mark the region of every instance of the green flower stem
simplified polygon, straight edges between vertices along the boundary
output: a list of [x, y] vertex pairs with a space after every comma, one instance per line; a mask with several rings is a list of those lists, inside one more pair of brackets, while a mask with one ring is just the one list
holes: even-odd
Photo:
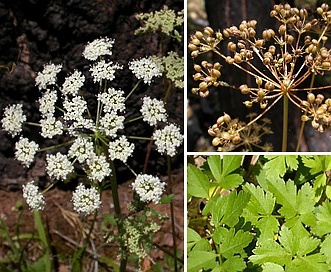
[[133, 136], [127, 136], [128, 139], [145, 140], [149, 141], [154, 140], [150, 137], [151, 138], [147, 137]]
[[24, 122], [24, 124], [34, 126], [40, 127], [42, 126], [38, 123], [30, 122]]
[[38, 233], [39, 238], [41, 242], [42, 247], [44, 252], [43, 259], [45, 260], [44, 262], [44, 266], [45, 272], [51, 272], [52, 270], [52, 266], [51, 259], [52, 261], [51, 254], [50, 245], [49, 245], [47, 237], [42, 221], [39, 211], [35, 210], [33, 213], [36, 226]]
[[37, 152], [42, 152], [58, 148], [66, 146], [71, 144], [75, 141], [74, 140], [70, 140], [70, 141], [60, 144], [47, 147], [37, 150]]
[[287, 149], [287, 144], [288, 126], [288, 98], [287, 93], [285, 96], [284, 94], [283, 109], [283, 128], [282, 145], [282, 152], [285, 152]]
[[[122, 216], [121, 211], [118, 192], [118, 187], [116, 175], [116, 171], [115, 166], [113, 161], [111, 161], [110, 164], [112, 172], [110, 179], [112, 191], [113, 201], [116, 217], [116, 222], [119, 235], [121, 237], [125, 234], [125, 230], [123, 226]], [[124, 272], [126, 271], [127, 259], [127, 248], [124, 242], [121, 238], [120, 241], [120, 245], [122, 253], [122, 256], [120, 264], [120, 272]]]
[[[174, 256], [177, 256], [177, 241], [175, 225], [174, 205], [173, 201], [172, 200], [170, 203], [171, 222], [172, 233], [173, 243], [173, 252]], [[172, 188], [171, 163], [171, 157], [167, 155], [167, 165], [168, 183], [168, 192], [167, 192], [169, 195], [172, 194]], [[174, 262], [174, 266], [175, 272], [179, 271], [178, 270], [177, 263], [177, 258], [173, 258]]]
[[133, 88], [130, 92], [125, 99], [125, 101], [129, 98], [139, 85], [142, 80], [143, 79], [140, 79]]
[[124, 125], [129, 123], [143, 119], [143, 116], [140, 116], [136, 117], [130, 120], [124, 122]]

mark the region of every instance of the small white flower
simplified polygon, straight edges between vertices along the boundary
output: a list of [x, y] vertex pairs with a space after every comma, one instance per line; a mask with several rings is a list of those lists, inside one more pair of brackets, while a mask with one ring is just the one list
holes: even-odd
[[93, 143], [90, 138], [86, 137], [77, 137], [74, 142], [71, 146], [68, 152], [69, 157], [72, 158], [77, 158], [77, 160], [81, 163], [82, 163], [88, 158], [94, 155], [94, 150]]
[[167, 116], [163, 101], [156, 99], [151, 99], [151, 98], [147, 96], [143, 98], [143, 104], [140, 110], [143, 116], [143, 120], [149, 124], [149, 125], [154, 126], [156, 125], [158, 121], [161, 121], [166, 122], [167, 120]]
[[46, 159], [47, 163], [46, 170], [50, 177], [53, 178], [60, 180], [63, 180], [67, 178], [68, 174], [70, 174], [74, 169], [73, 165], [72, 165], [67, 156], [58, 152], [56, 155], [52, 155], [48, 154], [46, 155]]
[[100, 207], [101, 203], [100, 197], [100, 193], [98, 191], [95, 187], [87, 188], [82, 184], [79, 184], [76, 188], [76, 189], [73, 193], [72, 199], [74, 207], [74, 210], [78, 212], [86, 213], [87, 215], [92, 213]]
[[4, 116], [2, 120], [1, 119], [2, 125], [4, 130], [11, 134], [12, 138], [13, 137], [19, 134], [22, 130], [22, 123], [26, 121], [26, 117], [23, 113], [22, 106], [24, 105], [20, 104], [14, 104], [6, 107], [4, 111]]
[[41, 130], [41, 135], [45, 138], [52, 138], [57, 135], [61, 135], [63, 131], [63, 125], [61, 121], [55, 119], [57, 118], [50, 116], [40, 120]]
[[131, 156], [134, 150], [134, 144], [132, 143], [130, 144], [126, 137], [123, 135], [119, 138], [112, 142], [109, 142], [108, 148], [109, 154], [110, 159], [113, 160], [117, 159], [122, 161], [125, 162], [126, 162], [128, 157]]
[[33, 141], [30, 141], [26, 138], [21, 137], [17, 143], [15, 145], [16, 150], [15, 154], [15, 158], [28, 168], [33, 161], [34, 159], [34, 157], [39, 147], [39, 145]]
[[85, 77], [81, 72], [76, 70], [73, 74], [68, 77], [65, 78], [65, 82], [63, 84], [61, 91], [64, 95], [68, 95], [69, 94], [75, 96], [79, 93], [78, 92], [83, 85], [84, 85]]
[[72, 100], [65, 99], [63, 102], [63, 106], [66, 112], [64, 114], [63, 118], [66, 120], [77, 120], [81, 119], [85, 111], [86, 113], [87, 111], [87, 103], [82, 96], [76, 96], [72, 98]]
[[161, 181], [158, 177], [155, 177], [151, 175], [145, 174], [139, 174], [134, 181], [131, 186], [139, 196], [141, 201], [145, 202], [149, 202], [152, 201], [157, 204], [160, 200], [160, 198], [165, 188], [165, 183]]
[[37, 85], [40, 90], [43, 89], [44, 89], [48, 86], [46, 85], [54, 85], [56, 82], [56, 78], [57, 74], [61, 71], [62, 67], [62, 65], [56, 65], [52, 63], [50, 63], [45, 65], [44, 64], [44, 68], [42, 72], [38, 72], [36, 78], [35, 77], [36, 87]]
[[115, 41], [106, 37], [104, 38], [97, 39], [92, 42], [89, 42], [86, 46], [83, 52], [83, 56], [87, 59], [92, 61], [96, 60], [99, 56], [108, 55], [112, 55], [112, 50], [111, 52], [114, 42]]
[[162, 75], [162, 73], [161, 69], [158, 65], [153, 59], [151, 56], [147, 58], [142, 58], [139, 60], [132, 60], [129, 64], [129, 68], [135, 76], [139, 79], [143, 79], [144, 83], [150, 85], [153, 77], [158, 77]]
[[100, 82], [104, 79], [111, 81], [115, 78], [115, 75], [116, 69], [121, 69], [124, 67], [116, 63], [111, 62], [106, 63], [105, 60], [101, 60], [95, 64], [90, 68], [91, 73], [94, 79], [94, 82]]
[[114, 88], [110, 88], [106, 91], [108, 92], [100, 93], [97, 95], [97, 99], [102, 103], [103, 103], [103, 111], [105, 112], [118, 111], [123, 112], [125, 109], [125, 101], [124, 92], [121, 90], [117, 90]]
[[28, 205], [31, 210], [41, 210], [43, 209], [45, 205], [44, 196], [40, 193], [38, 192], [39, 190], [38, 186], [34, 185], [34, 181], [30, 181], [32, 182], [29, 182], [25, 185], [23, 185], [23, 196], [25, 199]]
[[114, 111], [105, 113], [105, 115], [100, 118], [100, 125], [99, 130], [106, 134], [108, 136], [112, 137], [116, 137], [117, 134], [116, 134], [119, 129], [123, 129], [124, 128], [124, 124], [123, 123], [125, 119], [125, 117], [124, 116], [120, 116]]
[[39, 110], [43, 118], [50, 117], [54, 115], [55, 109], [55, 104], [57, 100], [57, 92], [54, 90], [46, 90], [40, 98], [39, 101]]
[[180, 146], [182, 143], [184, 137], [180, 133], [180, 128], [173, 124], [171, 124], [166, 126], [162, 129], [154, 131], [152, 138], [155, 140], [155, 144], [157, 147], [158, 152], [162, 154], [165, 153], [171, 157], [175, 155], [176, 153], [176, 148]]
[[108, 162], [106, 157], [102, 155], [98, 156], [97, 157], [96, 155], [91, 157], [86, 160], [89, 170], [87, 171], [88, 177], [92, 181], [96, 180], [100, 182], [102, 182], [105, 178], [106, 177], [110, 175], [111, 171], [110, 166]]

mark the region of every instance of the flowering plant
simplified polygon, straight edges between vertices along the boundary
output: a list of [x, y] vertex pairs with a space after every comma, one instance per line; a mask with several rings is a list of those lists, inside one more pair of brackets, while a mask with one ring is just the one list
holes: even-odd
[[[51, 180], [51, 185], [41, 193], [32, 180], [23, 186], [23, 196], [32, 211], [42, 210], [46, 204], [44, 194], [57, 182], [70, 180], [79, 169], [84, 171], [86, 179], [79, 183], [72, 195], [73, 208], [77, 213], [82, 213], [86, 216], [94, 213], [96, 217], [101, 205], [101, 194], [104, 188], [111, 186], [114, 203], [117, 235], [110, 232], [106, 235], [108, 241], [116, 240], [120, 248], [121, 271], [125, 271], [126, 262], [129, 255], [133, 254], [141, 258], [146, 257], [149, 249], [143, 243], [152, 244], [151, 234], [160, 229], [154, 220], [163, 221], [164, 217], [158, 213], [150, 213], [149, 203], [167, 203], [161, 199], [167, 184], [155, 176], [147, 174], [142, 169], [138, 174], [129, 164], [129, 158], [133, 156], [136, 140], [144, 140], [154, 143], [157, 151], [168, 158], [168, 165], [176, 153], [183, 140], [179, 125], [169, 122], [168, 118], [170, 113], [167, 108], [167, 97], [174, 86], [183, 86], [178, 73], [172, 74], [168, 70], [169, 57], [181, 58], [174, 51], [163, 57], [152, 56], [130, 61], [128, 67], [138, 80], [136, 84], [130, 92], [111, 87], [110, 82], [114, 80], [118, 71], [127, 68], [122, 65], [109, 59], [116, 41], [107, 37], [102, 37], [87, 44], [82, 54], [91, 64], [88, 72], [76, 70], [66, 77], [62, 83], [59, 81], [62, 64], [47, 63], [36, 76], [35, 81], [41, 94], [38, 102], [41, 119], [39, 123], [27, 122], [22, 104], [9, 105], [5, 108], [1, 126], [13, 137], [17, 138], [15, 158], [26, 167], [32, 166], [36, 153], [46, 152], [46, 171]], [[164, 100], [152, 96], [146, 96], [140, 101], [141, 107], [138, 115], [128, 121], [126, 103], [140, 84], [151, 85], [155, 79], [163, 76], [169, 85]], [[118, 197], [115, 160], [121, 161], [132, 173], [136, 178], [131, 187], [135, 192], [133, 201], [129, 204], [131, 213], [128, 219], [122, 215]], [[55, 145], [44, 147], [24, 136], [23, 125], [31, 125], [39, 128], [42, 138], [63, 142]], [[141, 120], [154, 127], [153, 134], [147, 137], [143, 135], [125, 135], [125, 126]], [[98, 90], [93, 103], [86, 99], [84, 85], [92, 78]], [[134, 240], [128, 231], [137, 228], [136, 224], [142, 224], [142, 219], [136, 220], [141, 215], [150, 226], [148, 235], [136, 232]], [[147, 219], [146, 213], [150, 215]]]

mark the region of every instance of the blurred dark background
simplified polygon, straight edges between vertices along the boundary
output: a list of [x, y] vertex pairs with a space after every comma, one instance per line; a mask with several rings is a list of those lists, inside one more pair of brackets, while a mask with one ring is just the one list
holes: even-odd
[[[82, 52], [87, 42], [106, 36], [115, 40], [111, 60], [124, 65], [125, 69], [116, 72], [116, 77], [110, 86], [129, 92], [137, 81], [126, 66], [129, 60], [156, 54], [160, 56], [160, 35], [156, 34], [134, 35], [134, 31], [142, 25], [135, 17], [136, 14], [150, 12], [162, 9], [166, 5], [177, 12], [183, 9], [184, 5], [182, 0], [153, 1], [149, 0], [138, 1], [132, 0], [52, 0], [48, 1], [40, 0], [2, 0], [0, 4], [0, 65], [11, 67], [14, 62], [17, 67], [10, 73], [3, 69], [0, 73], [0, 90], [1, 94], [0, 105], [1, 119], [4, 107], [13, 103], [23, 103], [23, 108], [28, 120], [38, 122], [39, 114], [36, 102], [39, 96], [38, 90], [35, 86], [34, 79], [37, 72], [42, 70], [42, 66], [50, 61], [56, 64], [63, 63], [63, 71], [58, 77], [62, 79], [75, 69], [88, 71], [90, 63], [82, 57]], [[47, 182], [47, 177], [44, 170], [45, 162], [44, 155], [38, 155], [35, 162], [30, 169], [24, 169], [14, 158], [14, 144], [17, 140], [0, 129], [0, 188], [18, 189], [28, 179], [35, 179], [37, 184]], [[142, 97], [146, 95], [162, 98], [164, 94], [163, 80], [159, 78], [149, 87], [143, 83], [127, 103], [127, 116], [131, 117], [129, 112], [136, 108], [134, 116], [138, 116]], [[183, 130], [183, 90], [173, 89], [169, 98], [169, 102], [171, 114], [169, 121], [178, 123]], [[137, 173], [142, 172], [147, 146], [147, 141], [135, 141], [136, 147], [134, 156], [140, 160], [130, 158], [128, 162]], [[166, 173], [166, 156], [160, 156], [153, 148], [147, 171], [152, 174], [159, 173]], [[140, 122], [135, 122], [133, 126], [127, 127], [125, 131], [127, 135], [151, 136], [153, 128]], [[36, 131], [25, 128], [22, 135], [38, 142], [42, 146], [53, 144], [52, 140], [43, 140]], [[166, 51], [174, 50], [183, 56], [183, 44], [166, 37], [164, 41]], [[119, 162], [119, 181], [125, 181], [133, 175]], [[183, 160], [183, 147], [181, 147], [177, 158], [173, 160], [173, 169], [181, 168]], [[84, 86], [91, 99], [95, 97], [97, 85]], [[178, 29], [183, 36], [183, 29]]]
[[[226, 0], [222, 1], [212, 0], [188, 0], [188, 37], [197, 30], [201, 30], [206, 26], [210, 26], [216, 31], [234, 25], [238, 26], [243, 20], [249, 20], [256, 19], [258, 23], [256, 29], [257, 37], [261, 37], [262, 31], [268, 28], [278, 29], [277, 20], [273, 18], [270, 18], [269, 14], [275, 4], [281, 4], [289, 3], [292, 7], [296, 6], [300, 8], [314, 9], [322, 3], [331, 1], [318, 1], [314, 0], [300, 1], [287, 1], [265, 0], [256, 1], [238, 0]], [[206, 98], [201, 98], [191, 93], [191, 89], [198, 86], [197, 82], [193, 81], [192, 76], [194, 74], [193, 63], [200, 64], [202, 59], [200, 56], [193, 61], [188, 50], [188, 87], [189, 113], [187, 138], [188, 140], [188, 151], [217, 151], [211, 144], [212, 137], [207, 134], [208, 128], [214, 124], [219, 116], [226, 112], [233, 118], [238, 117], [240, 120], [248, 122], [245, 116], [253, 110], [258, 113], [262, 112], [257, 106], [249, 110], [241, 104], [248, 98], [237, 91], [225, 87], [219, 88], [210, 88], [210, 95]], [[308, 122], [305, 127], [304, 139], [302, 140], [301, 151], [331, 151], [331, 145], [330, 132], [328, 131], [322, 134], [315, 131]], [[275, 134], [264, 136], [262, 139], [263, 143], [268, 142], [272, 143], [274, 147], [274, 151], [281, 151], [282, 131], [282, 109], [283, 105], [281, 99], [265, 116], [272, 120], [271, 128]], [[296, 108], [290, 102], [288, 145], [288, 151], [295, 151], [300, 125], [300, 110]], [[220, 79], [231, 84], [238, 86], [244, 83], [250, 85], [253, 79], [234, 67], [223, 63], [222, 74]], [[206, 56], [211, 62], [220, 61], [215, 55], [210, 54]], [[228, 52], [227, 48], [227, 42], [218, 44], [223, 52]], [[330, 84], [330, 77], [324, 77], [326, 81], [322, 84]], [[327, 99], [331, 95], [323, 93]], [[262, 151], [258, 149], [256, 151]]]

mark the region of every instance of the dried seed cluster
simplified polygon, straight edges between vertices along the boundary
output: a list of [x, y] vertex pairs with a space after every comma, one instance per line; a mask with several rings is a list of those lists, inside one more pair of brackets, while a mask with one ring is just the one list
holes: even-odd
[[[309, 88], [300, 88], [301, 84], [308, 79], [314, 80], [316, 75], [324, 75], [325, 71], [331, 71], [331, 51], [327, 46], [327, 32], [331, 24], [331, 11], [326, 3], [316, 9], [315, 14], [309, 14], [306, 9], [299, 9], [288, 4], [275, 5], [269, 15], [279, 21], [278, 29], [265, 29], [259, 35], [256, 30], [257, 20], [244, 21], [238, 26], [232, 26], [216, 32], [210, 27], [204, 28], [203, 32], [197, 30], [190, 38], [189, 48], [193, 58], [210, 51], [221, 57], [220, 61], [213, 63], [202, 61], [200, 65], [194, 64], [195, 73], [192, 78], [199, 83], [197, 87], [193, 88], [192, 92], [202, 97], [208, 97], [210, 87], [226, 86], [238, 90], [249, 97], [244, 101], [244, 105], [249, 108], [257, 103], [263, 112], [245, 126], [251, 125], [260, 118], [282, 98], [285, 97], [304, 112], [302, 121], [310, 120], [313, 127], [320, 132], [331, 127], [331, 99], [326, 99], [320, 94], [315, 96], [313, 92], [329, 88], [328, 86], [316, 87], [311, 83]], [[215, 133], [219, 139], [213, 140], [213, 146], [222, 146], [230, 141], [239, 141], [238, 134], [242, 129], [238, 124], [234, 126], [231, 122], [224, 121], [225, 115], [220, 117], [220, 121], [209, 130], [209, 134], [215, 137]], [[255, 79], [255, 83], [251, 86], [244, 84], [238, 87], [220, 80], [222, 63], [233, 66], [247, 73]], [[220, 135], [216, 128], [222, 123], [232, 126], [228, 130]], [[218, 46], [221, 42], [226, 44], [226, 52], [222, 52]], [[308, 93], [307, 100], [300, 98], [299, 92]]]

